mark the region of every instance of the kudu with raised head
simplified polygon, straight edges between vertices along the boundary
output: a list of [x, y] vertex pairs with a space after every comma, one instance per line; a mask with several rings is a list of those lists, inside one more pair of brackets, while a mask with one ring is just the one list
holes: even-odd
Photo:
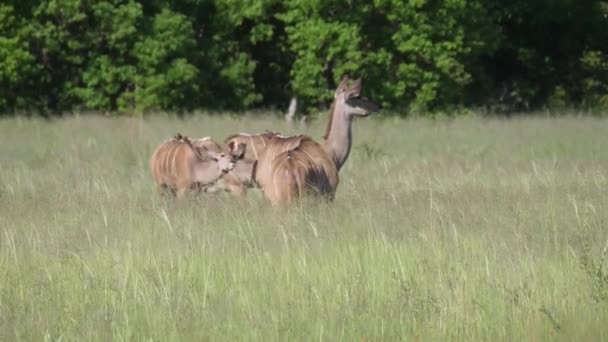
[[248, 136], [250, 141], [234, 139], [240, 135], [230, 137], [226, 139], [229, 148], [237, 148], [239, 143], [247, 144], [247, 150], [252, 149], [251, 145], [255, 143], [255, 155], [257, 162], [252, 162], [244, 173], [250, 175], [250, 179], [258, 185], [273, 205], [287, 205], [306, 193], [318, 194], [332, 199], [339, 183], [338, 173], [348, 158], [352, 145], [352, 121], [355, 116], [364, 117], [379, 110], [377, 105], [361, 95], [362, 83], [360, 78], [351, 82], [346, 75], [336, 89], [323, 142], [319, 143], [304, 135], [289, 137], [284, 137], [277, 134], [266, 135], [266, 141], [260, 136]]
[[222, 176], [235, 167], [236, 160], [244, 150], [235, 147], [233, 151], [221, 146], [210, 138], [192, 139], [177, 133], [175, 137], [161, 144], [153, 153], [150, 159], [150, 167], [160, 192], [168, 192], [182, 199], [187, 191], [199, 191], [205, 187], [218, 181]]

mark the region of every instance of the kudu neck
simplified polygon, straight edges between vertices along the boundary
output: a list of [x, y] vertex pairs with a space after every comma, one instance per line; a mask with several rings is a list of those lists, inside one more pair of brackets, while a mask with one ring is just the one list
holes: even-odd
[[330, 114], [330, 121], [328, 124], [328, 132], [326, 132], [325, 143], [328, 150], [334, 159], [334, 160], [339, 171], [349, 156], [352, 144], [352, 131], [351, 129], [352, 119], [341, 106], [334, 106], [333, 110]]
[[251, 160], [241, 160], [236, 163], [235, 168], [231, 172], [240, 182], [244, 184], [249, 185], [253, 184], [255, 180], [255, 168], [257, 161]]

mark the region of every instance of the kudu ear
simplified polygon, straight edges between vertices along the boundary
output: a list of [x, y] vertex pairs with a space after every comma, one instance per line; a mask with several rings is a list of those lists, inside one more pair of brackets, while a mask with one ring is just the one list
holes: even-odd
[[349, 77], [348, 75], [344, 75], [339, 85], [339, 87], [344, 86], [346, 86], [349, 81]]
[[360, 95], [362, 87], [362, 79], [360, 78], [358, 78], [349, 85], [347, 92], [351, 95]]
[[348, 75], [344, 75], [341, 81], [337, 87], [335, 93], [335, 97], [337, 97], [337, 95], [343, 92], [347, 89], [348, 85], [349, 79]]
[[218, 158], [217, 158], [215, 153], [206, 146], [204, 145], [192, 145], [198, 155], [198, 157], [202, 160], [209, 160], [218, 161]]
[[227, 145], [232, 155], [237, 159], [241, 159], [244, 157], [247, 146], [247, 145], [242, 143], [238, 143], [234, 140], [229, 142], [228, 143]]
[[243, 159], [246, 151], [247, 145], [243, 143], [239, 143], [236, 149], [235, 151], [234, 149], [233, 156], [237, 159]]

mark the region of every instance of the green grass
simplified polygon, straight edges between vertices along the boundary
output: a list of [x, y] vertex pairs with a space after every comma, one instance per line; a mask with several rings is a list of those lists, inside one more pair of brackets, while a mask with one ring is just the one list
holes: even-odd
[[244, 203], [225, 195], [205, 197], [179, 204], [158, 197], [148, 167], [148, 157], [157, 144], [179, 131], [192, 136], [212, 136], [217, 139], [238, 131], [257, 132], [267, 128], [290, 133], [301, 129], [317, 138], [322, 134], [323, 121], [304, 128], [287, 129], [280, 120], [199, 116], [182, 120], [164, 116], [139, 120], [79, 116], [51, 121], [18, 118], [0, 120], [0, 341], [74, 340], [228, 340], [288, 341], [293, 340], [362, 341], [427, 340], [531, 340], [608, 341], [608, 260], [606, 249], [608, 238], [608, 119], [538, 118], [507, 120], [472, 118], [436, 120], [365, 119], [354, 122], [354, 150], [344, 169], [334, 204], [297, 207], [286, 215], [275, 215], [255, 189]]

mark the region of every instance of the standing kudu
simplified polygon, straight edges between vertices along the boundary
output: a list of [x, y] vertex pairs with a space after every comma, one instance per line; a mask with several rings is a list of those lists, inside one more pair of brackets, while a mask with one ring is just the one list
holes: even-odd
[[348, 158], [352, 145], [352, 121], [354, 117], [365, 117], [372, 113], [378, 112], [380, 108], [372, 101], [361, 95], [362, 86], [362, 82], [360, 78], [352, 82], [345, 76], [336, 90], [324, 138], [323, 146], [325, 150], [331, 157], [334, 161], [338, 170], [340, 170]]
[[[226, 142], [229, 148], [233, 149], [238, 147], [238, 143], [244, 143], [257, 162], [252, 162], [242, 173], [250, 175], [250, 179], [258, 185], [273, 205], [288, 205], [298, 198], [306, 193], [321, 195], [332, 200], [339, 183], [338, 173], [348, 158], [352, 145], [352, 121], [354, 117], [359, 116], [364, 117], [379, 110], [378, 106], [367, 98], [361, 96], [361, 78], [351, 82], [348, 77], [344, 77], [335, 91], [335, 96], [330, 112], [326, 131], [321, 144], [304, 135], [289, 137], [266, 133], [266, 139], [261, 138], [264, 134], [257, 136], [244, 136], [251, 138], [249, 143], [241, 139], [244, 135], [238, 135], [227, 138]], [[255, 153], [251, 151], [253, 145]]]

